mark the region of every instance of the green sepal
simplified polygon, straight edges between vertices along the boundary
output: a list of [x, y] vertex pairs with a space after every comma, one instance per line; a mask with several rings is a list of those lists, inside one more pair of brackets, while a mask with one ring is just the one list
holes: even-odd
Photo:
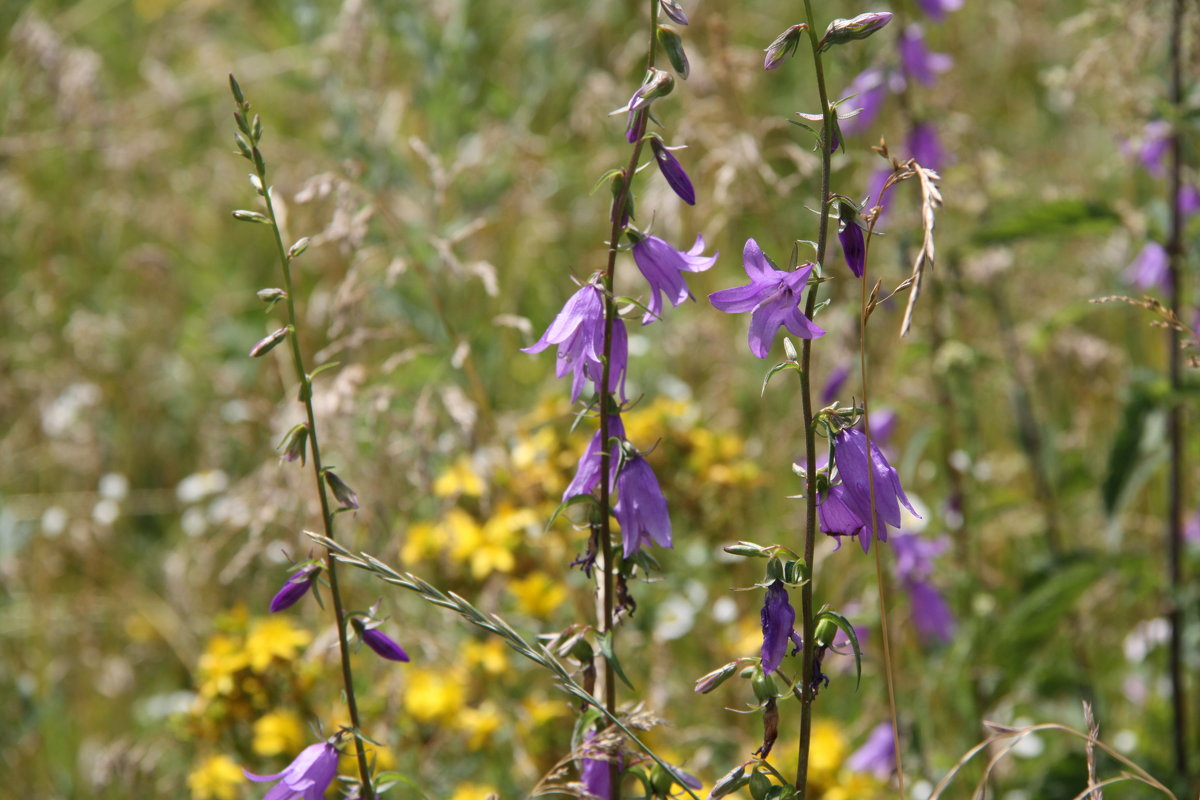
[[760, 396], [765, 396], [765, 392], [772, 377], [779, 372], [785, 369], [792, 369], [800, 374], [804, 374], [799, 364], [794, 361], [786, 361], [775, 364], [764, 377], [762, 386]]
[[815, 621], [818, 625], [822, 620], [828, 619], [841, 630], [845, 632], [852, 646], [855, 658], [856, 674], [856, 691], [861, 683], [861, 650], [857, 635], [848, 619], [839, 613], [829, 610], [823, 610], [816, 615]]

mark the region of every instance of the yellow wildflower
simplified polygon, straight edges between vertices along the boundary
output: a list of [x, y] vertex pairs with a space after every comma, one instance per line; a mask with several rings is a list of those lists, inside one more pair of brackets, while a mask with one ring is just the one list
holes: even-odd
[[561, 701], [548, 700], [543, 697], [530, 697], [525, 699], [522, 705], [527, 715], [530, 724], [534, 727], [539, 727], [563, 715], [567, 710], [566, 705]]
[[251, 668], [256, 672], [263, 672], [269, 667], [273, 659], [278, 658], [286, 661], [295, 658], [299, 649], [307, 645], [313, 639], [310, 632], [293, 626], [287, 617], [276, 616], [260, 620], [253, 624], [247, 636], [245, 647], [245, 653]]
[[499, 675], [507, 671], [509, 667], [509, 663], [507, 654], [508, 648], [498, 639], [493, 638], [482, 642], [474, 641], [468, 641], [463, 647], [463, 659], [469, 667], [481, 667], [488, 675]]
[[405, 533], [404, 542], [400, 551], [401, 561], [407, 565], [411, 565], [432, 557], [436, 557], [443, 549], [445, 542], [444, 530], [427, 522], [419, 522], [409, 526]]
[[241, 768], [231, 759], [223, 754], [209, 757], [200, 763], [186, 778], [193, 800], [235, 800], [239, 789], [246, 781]]
[[415, 668], [407, 671], [407, 682], [404, 698], [405, 708], [409, 715], [420, 722], [429, 722], [451, 718], [460, 712], [465, 702], [465, 689], [459, 676], [432, 669]]
[[821, 796], [822, 800], [872, 800], [884, 796], [881, 784], [871, 776], [855, 773], [849, 773], [844, 775], [842, 780], [825, 791]]
[[456, 788], [456, 790], [449, 800], [485, 800], [490, 795], [499, 796], [497, 791], [492, 785], [469, 782], [460, 784]]
[[235, 677], [238, 672], [247, 666], [247, 658], [239, 639], [230, 636], [216, 635], [209, 639], [205, 651], [201, 656], [198, 663], [199, 683], [198, 689], [201, 696], [208, 698], [231, 694], [235, 687]]
[[818, 720], [813, 723], [810, 746], [809, 770], [813, 780], [823, 785], [829, 785], [835, 782], [836, 775], [847, 755], [848, 745], [846, 738], [837, 726], [827, 721]]
[[521, 611], [531, 616], [544, 619], [567, 600], [567, 589], [544, 572], [535, 572], [525, 577], [511, 581], [510, 588]]
[[[364, 750], [368, 764], [372, 766], [375, 772], [379, 772], [392, 770], [397, 766], [395, 757], [390, 749], [377, 747], [364, 741]], [[357, 774], [357, 753], [352, 744], [340, 752], [340, 765], [343, 773], [352, 774]], [[382, 738], [378, 736], [374, 736], [378, 741]]]
[[469, 459], [465, 456], [460, 456], [454, 463], [435, 480], [433, 488], [435, 495], [442, 497], [457, 495], [464, 495], [477, 497], [482, 495], [484, 488], [483, 480], [475, 471]]
[[257, 755], [268, 757], [298, 752], [305, 743], [305, 731], [301, 720], [290, 711], [274, 711], [266, 714], [254, 722], [252, 749]]
[[501, 727], [503, 719], [499, 711], [493, 703], [485, 702], [477, 708], [466, 708], [455, 716], [454, 723], [458, 729], [468, 734], [466, 745], [469, 750], [477, 750], [487, 745], [493, 733]]

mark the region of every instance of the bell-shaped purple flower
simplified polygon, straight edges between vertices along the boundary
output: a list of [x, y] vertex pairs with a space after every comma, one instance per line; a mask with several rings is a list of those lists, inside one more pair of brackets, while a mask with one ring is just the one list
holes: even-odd
[[952, 58], [946, 54], [932, 52], [926, 47], [923, 32], [920, 25], [912, 24], [907, 27], [898, 39], [898, 47], [901, 67], [905, 76], [928, 86], [934, 84], [937, 75], [950, 69], [953, 64]]
[[748, 239], [744, 249], [744, 268], [751, 281], [748, 285], [718, 291], [709, 295], [710, 302], [719, 310], [728, 313], [752, 313], [748, 339], [751, 352], [759, 358], [766, 358], [775, 335], [780, 327], [785, 327], [798, 338], [809, 339], [818, 338], [826, 333], [801, 313], [799, 306], [812, 266], [808, 264], [790, 272], [775, 269], [754, 239]]
[[1171, 283], [1168, 254], [1162, 245], [1153, 241], [1149, 241], [1125, 270], [1125, 278], [1129, 283], [1138, 288], [1144, 290], [1153, 288], [1165, 292], [1169, 291]]
[[270, 612], [278, 612], [286, 609], [294, 605], [307, 594], [315, 582], [321, 568], [318, 564], [310, 563], [294, 573], [288, 579], [271, 600], [269, 607]]
[[365, 628], [361, 634], [362, 641], [376, 653], [383, 658], [394, 661], [407, 662], [411, 659], [402, 648], [392, 639], [377, 628]]
[[901, 534], [893, 537], [891, 544], [896, 556], [896, 572], [909, 597], [913, 622], [921, 638], [926, 641], [933, 640], [950, 641], [955, 629], [954, 617], [941, 593], [930, 579], [933, 571], [933, 559], [945, 551], [949, 544], [947, 537], [930, 539], [912, 534]]
[[1187, 184], [1183, 184], [1180, 188], [1177, 197], [1181, 212], [1185, 217], [1189, 217], [1194, 214], [1200, 211], [1200, 190], [1195, 186]]
[[676, 250], [660, 238], [642, 234], [632, 234], [634, 241], [632, 252], [637, 266], [650, 285], [651, 294], [647, 306], [649, 310], [643, 317], [643, 325], [648, 324], [661, 317], [663, 292], [676, 307], [691, 296], [681, 272], [703, 272], [715, 264], [719, 252], [707, 257], [701, 254], [705, 246], [703, 236], [698, 236], [692, 248], [686, 252]]
[[881, 780], [886, 780], [895, 768], [894, 737], [891, 724], [885, 722], [876, 726], [869, 735], [867, 741], [846, 760], [845, 765], [852, 771], [872, 774]]
[[870, 537], [863, 535], [866, 530], [866, 523], [847, 505], [845, 485], [840, 484], [831, 487], [820, 499], [818, 506], [818, 517], [819, 527], [822, 532], [838, 539], [838, 549], [841, 545], [840, 536], [858, 537], [864, 552], [869, 551]]
[[850, 366], [845, 363], [834, 368], [830, 373], [822, 389], [821, 398], [822, 405], [828, 405], [836, 399], [842, 388], [845, 384], [850, 374], [851, 370]]
[[[575, 476], [564, 492], [562, 498], [563, 502], [568, 501], [571, 497], [588, 494], [600, 483], [600, 456], [602, 444], [600, 440], [600, 433], [598, 429], [587, 446], [578, 463]], [[609, 417], [610, 436], [621, 440], [625, 439], [625, 429], [620, 416], [614, 414]], [[619, 445], [614, 445], [610, 452], [610, 463], [615, 470], [619, 453]]]
[[861, 229], [855, 221], [853, 213], [849, 218], [843, 220], [838, 236], [847, 265], [855, 277], [862, 277], [865, 271], [865, 262], [866, 252], [864, 236]]
[[325, 742], [308, 746], [280, 773], [272, 775], [257, 775], [242, 769], [248, 779], [255, 782], [280, 781], [264, 796], [263, 800], [322, 800], [325, 792], [337, 773], [338, 751], [331, 743]]
[[630, 558], [648, 538], [660, 547], [672, 548], [672, 530], [667, 503], [656, 477], [648, 463], [639, 455], [627, 457], [615, 481], [618, 500], [612, 510], [621, 528], [624, 545], [624, 558]]
[[695, 205], [695, 191], [689, 177], [679, 162], [661, 140], [656, 137], [651, 139], [651, 147], [660, 171], [674, 192], [689, 205]]
[[761, 662], [764, 673], [770, 673], [778, 669], [792, 639], [796, 614], [790, 602], [787, 590], [782, 581], [774, 580], [767, 589], [760, 615], [763, 638], [761, 653]]
[[[604, 323], [604, 299], [599, 287], [593, 283], [588, 283], [571, 296], [555, 319], [535, 344], [521, 350], [527, 353], [538, 353], [552, 345], [558, 345], [557, 378], [572, 374], [571, 401], [578, 401], [585, 381], [590, 379], [598, 387], [602, 370]], [[627, 341], [623, 324], [619, 320], [615, 322], [609, 390], [619, 385], [623, 395], [624, 379], [627, 363]]]
[[963, 4], [963, 0], [917, 0], [918, 4], [927, 15], [935, 21], [939, 21], [943, 20], [947, 12], [959, 9]]
[[[865, 552], [869, 547], [869, 538], [887, 541], [887, 524], [899, 529], [901, 521], [899, 508], [901, 504], [916, 516], [916, 511], [909, 502], [896, 473], [875, 443], [871, 442], [869, 458], [865, 433], [854, 429], [845, 429], [835, 435], [835, 460], [838, 472], [845, 490], [841, 498], [848, 510], [873, 530], [874, 537], [867, 533], [859, 534]], [[874, 524], [870, 524], [872, 504], [872, 487], [874, 491]]]
[[908, 149], [911, 157], [915, 159], [921, 166], [937, 171], [941, 169], [944, 159], [943, 151], [936, 129], [929, 123], [921, 122], [913, 126], [908, 138]]
[[1165, 167], [1163, 162], [1170, 148], [1171, 138], [1171, 126], [1168, 121], [1160, 119], [1148, 122], [1143, 129], [1142, 143], [1137, 154], [1138, 159], [1142, 165], [1150, 174], [1160, 177], [1164, 174]]
[[860, 110], [857, 115], [840, 119], [839, 125], [844, 135], [851, 136], [864, 132], [872, 123], [881, 109], [887, 94], [889, 79], [889, 74], [879, 67], [871, 67], [856, 76], [843, 94], [847, 97], [853, 96], [849, 103]]

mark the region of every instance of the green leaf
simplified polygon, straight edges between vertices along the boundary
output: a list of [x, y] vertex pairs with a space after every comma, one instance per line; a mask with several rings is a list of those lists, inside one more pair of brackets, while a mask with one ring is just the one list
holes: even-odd
[[626, 685], [630, 689], [636, 691], [634, 687], [625, 674], [620, 664], [619, 660], [615, 657], [612, 639], [612, 631], [607, 631], [602, 634], [598, 634], [597, 638], [606, 661], [611, 664], [616, 674]]
[[1022, 207], [977, 231], [974, 237], [976, 243], [985, 245], [1006, 243], [1031, 238], [1099, 233], [1114, 227], [1120, 220], [1114, 209], [1106, 205], [1075, 198]]
[[785, 369], [793, 369], [798, 373], [803, 374], [799, 364], [793, 361], [786, 361], [775, 364], [768, 372], [764, 378], [761, 391], [760, 396], [765, 396], [765, 392], [769, 382], [775, 374]]
[[1131, 386], [1130, 393], [1122, 410], [1120, 422], [1110, 450], [1106, 474], [1100, 487], [1105, 511], [1111, 517], [1122, 507], [1131, 480], [1142, 460], [1141, 445], [1150, 414], [1161, 406], [1162, 392], [1147, 381], [1135, 381]]

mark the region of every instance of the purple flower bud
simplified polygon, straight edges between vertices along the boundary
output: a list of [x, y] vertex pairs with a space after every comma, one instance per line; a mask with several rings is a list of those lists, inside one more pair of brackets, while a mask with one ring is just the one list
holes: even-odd
[[695, 191], [690, 179], [678, 161], [666, 146], [656, 137], [651, 140], [651, 146], [660, 171], [674, 192], [689, 205], [695, 205]]
[[411, 659], [396, 642], [376, 628], [365, 628], [360, 634], [363, 642], [382, 658], [389, 660], [401, 662], [407, 662]]
[[292, 574], [271, 600], [269, 607], [270, 612], [279, 612], [292, 606], [305, 596], [314, 584], [321, 568], [319, 564], [311, 563]]
[[1138, 159], [1146, 170], [1153, 175], [1162, 176], [1164, 172], [1164, 166], [1163, 161], [1170, 147], [1171, 137], [1171, 126], [1169, 122], [1160, 119], [1152, 121], [1146, 124], [1143, 130], [1142, 145], [1138, 152]]
[[354, 490], [330, 469], [324, 469], [325, 482], [340, 504], [342, 508], [353, 509], [358, 509], [360, 506], [358, 497]]
[[867, 12], [848, 19], [834, 19], [829, 24], [818, 48], [818, 52], [823, 52], [833, 46], [869, 37], [887, 25], [891, 20], [893, 16], [891, 12]]
[[921, 166], [937, 171], [941, 169], [944, 158], [939, 138], [935, 128], [931, 124], [922, 122], [915, 125], [911, 131], [908, 140], [908, 147], [910, 154]]
[[286, 326], [273, 332], [256, 343], [249, 352], [250, 357], [257, 358], [267, 354], [285, 339], [291, 330], [290, 326]]
[[687, 15], [679, 3], [674, 0], [660, 0], [660, 5], [662, 12], [666, 14], [669, 18], [678, 24], [687, 26], [689, 22]]
[[790, 27], [778, 36], [771, 43], [765, 50], [764, 70], [772, 70], [778, 67], [786, 57], [794, 53], [798, 45], [800, 35], [809, 28], [806, 23], [800, 23]]
[[791, 605], [786, 588], [781, 581], [775, 579], [767, 589], [762, 609], [760, 614], [763, 638], [761, 657], [763, 673], [769, 673], [777, 669], [786, 653], [794, 631], [795, 611]]
[[304, 464], [306, 459], [307, 445], [309, 429], [305, 423], [300, 423], [292, 427], [276, 448], [282, 451], [283, 457], [287, 462], [293, 462], [298, 459]]
[[866, 253], [864, 236], [856, 221], [857, 214], [854, 209], [845, 203], [839, 203], [839, 213], [842, 223], [838, 235], [846, 262], [853, 275], [860, 278], [864, 275]]

